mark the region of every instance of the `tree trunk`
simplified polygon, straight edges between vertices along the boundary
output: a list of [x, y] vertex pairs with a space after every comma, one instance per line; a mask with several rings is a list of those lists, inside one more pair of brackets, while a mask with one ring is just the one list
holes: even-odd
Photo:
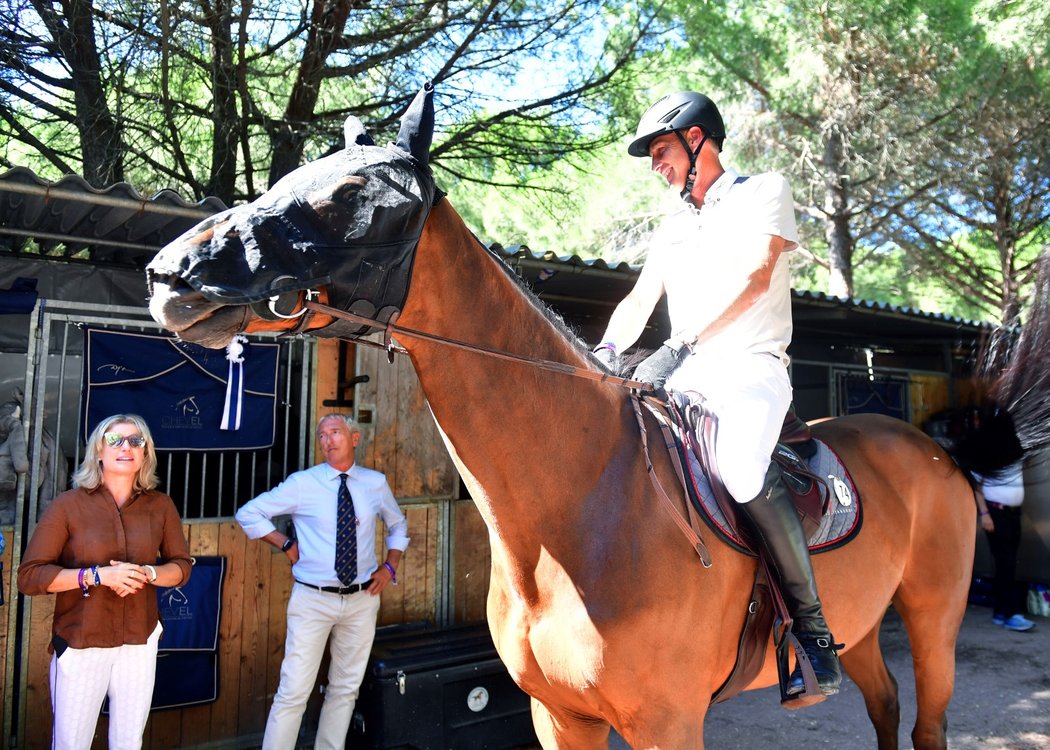
[[218, 0], [213, 6], [213, 12], [208, 15], [207, 22], [211, 33], [213, 102], [212, 107], [212, 160], [209, 180], [205, 186], [205, 194], [217, 196], [229, 206], [234, 202], [237, 173], [237, 157], [241, 128], [241, 120], [237, 109], [238, 91], [237, 68], [234, 64], [233, 38], [231, 34], [232, 16], [229, 0]]
[[74, 120], [79, 136], [82, 154], [84, 178], [94, 187], [102, 188], [123, 180], [123, 143], [120, 127], [110, 112], [102, 79], [101, 66], [95, 40], [93, 0], [71, 0], [65, 5], [67, 13], [64, 22], [49, 3], [36, 0], [33, 5], [45, 23], [69, 66], [76, 110]]
[[270, 131], [273, 158], [271, 164], [269, 179], [270, 186], [299, 166], [318, 99], [326, 61], [342, 34], [350, 10], [354, 5], [353, 0], [314, 0], [309, 31], [296, 79], [282, 121], [271, 126]]
[[840, 134], [833, 131], [826, 142], [824, 158], [826, 179], [825, 208], [828, 217], [825, 228], [825, 236], [827, 241], [830, 274], [828, 292], [832, 296], [853, 297], [853, 280], [852, 257], [854, 241], [850, 227], [848, 185], [848, 167], [845, 162], [844, 150]]

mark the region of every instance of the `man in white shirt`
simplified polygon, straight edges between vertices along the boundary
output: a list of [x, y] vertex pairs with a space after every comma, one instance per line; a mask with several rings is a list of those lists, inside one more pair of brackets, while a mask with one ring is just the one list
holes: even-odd
[[[283, 483], [246, 503], [235, 516], [250, 539], [262, 539], [285, 553], [291, 562], [295, 583], [288, 603], [286, 644], [279, 685], [268, 718], [263, 741], [263, 750], [289, 750], [295, 747], [301, 721], [327, 642], [331, 649], [330, 668], [314, 748], [328, 750], [343, 748], [374, 638], [381, 593], [388, 584], [397, 584], [396, 571], [409, 541], [406, 522], [383, 474], [354, 464], [354, 451], [360, 440], [360, 429], [350, 417], [332, 413], [321, 418], [316, 433], [326, 462], [290, 475]], [[374, 550], [376, 517], [382, 518], [386, 528], [386, 560], [378, 565]], [[293, 539], [275, 528], [271, 518], [291, 514], [297, 536]]]
[[809, 705], [839, 690], [841, 672], [834, 642], [823, 616], [802, 527], [776, 465], [770, 460], [792, 397], [786, 354], [792, 331], [788, 252], [798, 247], [791, 189], [783, 177], [770, 173], [745, 178], [721, 166], [720, 153], [726, 129], [712, 100], [692, 91], [665, 96], [644, 114], [628, 150], [631, 155], [651, 158], [651, 165], [685, 201], [682, 209], [665, 220], [653, 236], [646, 262], [633, 289], [615, 310], [595, 355], [612, 371], [619, 368], [619, 353], [635, 343], [661, 296], [666, 295], [672, 336], [635, 370], [634, 379], [673, 391], [701, 393], [718, 419], [716, 457], [721, 477], [769, 554], [793, 620], [793, 629], [813, 665], [822, 694], [804, 696], [804, 680], [797, 666], [788, 683], [789, 707]]

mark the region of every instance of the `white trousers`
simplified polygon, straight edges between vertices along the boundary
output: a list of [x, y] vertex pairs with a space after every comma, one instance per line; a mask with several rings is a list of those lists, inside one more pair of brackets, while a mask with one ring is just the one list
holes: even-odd
[[50, 686], [54, 717], [53, 750], [86, 750], [91, 747], [103, 700], [109, 695], [109, 720], [108, 747], [112, 750], [137, 750], [141, 748], [144, 729], [149, 716], [154, 688], [158, 643], [163, 628], [159, 623], [145, 644], [107, 648], [65, 649], [61, 656], [52, 655], [50, 674]]
[[777, 358], [768, 354], [744, 354], [720, 358], [694, 354], [689, 356], [667, 381], [667, 388], [681, 392], [694, 391], [701, 393], [718, 419], [715, 452], [719, 471], [724, 484], [737, 502], [747, 503], [759, 494], [772, 454], [780, 435], [784, 419], [792, 399], [792, 390], [786, 366]]
[[330, 668], [314, 746], [315, 750], [340, 750], [344, 747], [359, 688], [365, 673], [375, 634], [380, 598], [364, 591], [348, 595], [322, 592], [297, 583], [293, 587], [288, 606], [286, 643], [279, 684], [268, 718], [262, 746], [263, 750], [291, 750], [295, 748], [303, 714], [314, 685], [326, 643], [330, 642]]

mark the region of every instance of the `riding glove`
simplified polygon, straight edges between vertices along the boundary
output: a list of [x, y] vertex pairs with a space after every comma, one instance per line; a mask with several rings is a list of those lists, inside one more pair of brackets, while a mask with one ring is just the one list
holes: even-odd
[[676, 349], [665, 342], [659, 349], [643, 361], [636, 369], [632, 378], [637, 381], [651, 383], [653, 391], [659, 391], [663, 389], [666, 382], [675, 369], [680, 365], [684, 356], [681, 348]]

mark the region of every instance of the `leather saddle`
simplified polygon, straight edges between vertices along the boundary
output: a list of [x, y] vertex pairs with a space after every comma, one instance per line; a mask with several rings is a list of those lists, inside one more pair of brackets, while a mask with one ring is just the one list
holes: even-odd
[[[685, 395], [672, 392], [667, 408], [678, 428], [679, 451], [691, 451], [699, 460], [709, 482], [711, 492], [728, 525], [729, 542], [755, 557], [762, 550], [753, 540], [746, 524], [741, 523], [736, 502], [726, 489], [719, 476], [714, 447], [717, 420], [704, 407], [702, 399], [688, 399]], [[804, 459], [812, 457], [818, 449], [808, 425], [799, 418], [793, 409], [789, 409], [783, 424], [780, 438], [771, 458], [781, 469], [783, 482], [793, 499], [807, 538], [814, 536], [827, 509], [830, 496], [829, 489], [823, 478], [813, 473]], [[700, 499], [693, 497], [694, 504]]]
[[[687, 494], [688, 514], [696, 532], [696, 519], [701, 519], [733, 547], [760, 560], [738, 646], [737, 661], [728, 678], [712, 696], [712, 703], [722, 702], [744, 690], [761, 672], [770, 640], [775, 644], [782, 702], [787, 702], [788, 648], [802, 649], [790, 632], [791, 618], [774, 578], [769, 574], [762, 549], [752, 538], [748, 525], [742, 522], [735, 502], [719, 479], [714, 447], [717, 421], [698, 394], [671, 393], [662, 416], [652, 400], [647, 405], [657, 417]], [[812, 552], [831, 549], [849, 541], [860, 529], [860, 508], [853, 484], [841, 463], [825, 444], [815, 440], [808, 425], [789, 409], [772, 459], [781, 467], [782, 478], [794, 501]], [[701, 468], [708, 497], [702, 497], [696, 482], [688, 479], [696, 462]], [[850, 511], [839, 524], [829, 523], [830, 517], [846, 510]], [[805, 659], [802, 670], [813, 670]], [[666, 417], [673, 426], [669, 428], [661, 417]], [[822, 473], [816, 473], [812, 467], [817, 465]], [[700, 554], [705, 565], [711, 564]]]

